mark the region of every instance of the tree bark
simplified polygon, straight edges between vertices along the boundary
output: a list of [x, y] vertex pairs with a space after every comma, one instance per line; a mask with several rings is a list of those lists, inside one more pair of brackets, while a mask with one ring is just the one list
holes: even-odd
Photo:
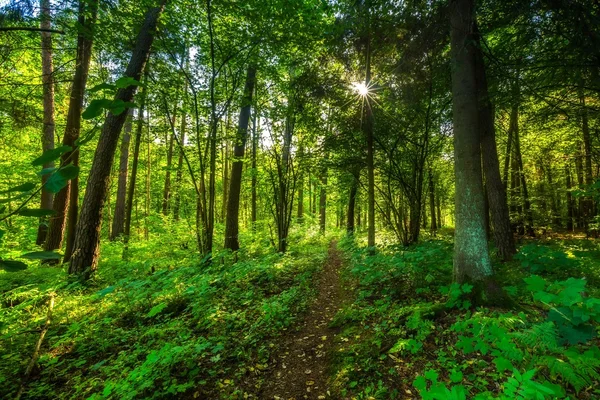
[[256, 227], [257, 215], [257, 173], [258, 175], [257, 166], [258, 135], [257, 128], [257, 112], [255, 107], [253, 114], [252, 131], [252, 169], [251, 192], [251, 216], [252, 228], [254, 231]]
[[110, 240], [114, 240], [124, 233], [125, 218], [127, 191], [127, 179], [129, 159], [129, 149], [131, 136], [133, 112], [133, 107], [128, 112], [123, 135], [121, 139], [120, 158], [117, 193]]
[[454, 256], [454, 280], [459, 283], [469, 281], [483, 283], [492, 277], [492, 270], [485, 231], [484, 194], [482, 181], [481, 158], [477, 93], [473, 36], [474, 8], [473, 0], [454, 0], [451, 4], [450, 18], [451, 30], [452, 86], [456, 193], [455, 199], [456, 215], [456, 222]]
[[[124, 233], [124, 239], [125, 243], [123, 257], [126, 258], [126, 252], [127, 250], [131, 232], [131, 223], [133, 203], [137, 179], [137, 173], [139, 161], [139, 157], [144, 121], [144, 112], [147, 92], [143, 86], [142, 89], [141, 98], [138, 113], [138, 118], [137, 122], [133, 156], [130, 180], [127, 195], [125, 220]], [[146, 68], [146, 77], [147, 75], [147, 66]], [[145, 82], [147, 82], [147, 78], [145, 78]]]
[[348, 235], [353, 235], [355, 231], [355, 216], [356, 200], [358, 189], [358, 174], [352, 174], [352, 183], [350, 188], [348, 206], [347, 216], [346, 231]]
[[[126, 112], [117, 115], [109, 112], [102, 129], [98, 144], [89, 176], [80, 219], [77, 224], [74, 250], [69, 269], [69, 274], [79, 274], [83, 280], [88, 279], [97, 268], [99, 255], [100, 233], [103, 208], [107, 194], [111, 167], [116, 149], [120, 132], [127, 116]], [[165, 0], [163, 0], [161, 5], [151, 8], [147, 13], [139, 34], [128, 66], [124, 75], [139, 80], [148, 58], [156, 31], [158, 20], [164, 8]], [[129, 102], [133, 99], [137, 86], [130, 86], [119, 90], [114, 99]]]
[[[173, 210], [173, 214], [175, 221], [179, 220], [180, 216], [180, 212], [182, 192], [183, 167], [184, 155], [184, 151], [183, 146], [185, 145], [186, 129], [186, 114], [182, 111], [181, 119], [180, 134], [180, 146], [178, 156], [178, 160], [176, 178], [176, 184], [175, 197]], [[187, 91], [187, 86], [184, 93], [184, 95]]]
[[571, 191], [572, 187], [571, 176], [571, 172], [568, 163], [565, 167], [565, 176], [566, 192], [567, 212], [567, 216], [566, 227], [567, 231], [573, 231], [574, 225], [573, 221], [575, 216], [573, 200]]
[[[79, 165], [79, 151], [75, 144], [80, 135], [81, 115], [83, 107], [84, 93], [87, 81], [93, 41], [93, 33], [98, 7], [98, 0], [92, 0], [91, 2], [79, 1], [78, 23], [81, 28], [78, 34], [76, 65], [71, 91], [65, 131], [62, 144], [66, 146], [70, 146], [72, 150], [61, 154], [61, 166], [68, 164]], [[44, 251], [50, 251], [61, 248], [63, 243], [67, 213], [69, 208], [69, 228], [73, 233], [77, 218], [78, 206], [77, 202], [78, 194], [78, 177], [68, 181], [66, 186], [55, 195], [53, 202], [53, 209], [55, 213], [50, 219], [46, 241], [44, 245]], [[69, 259], [71, 250], [65, 252], [65, 259]], [[71, 202], [68, 200], [76, 200]]]
[[505, 261], [509, 261], [516, 252], [516, 248], [510, 222], [509, 212], [505, 187], [500, 174], [500, 169], [495, 136], [494, 115], [493, 107], [489, 96], [485, 65], [481, 48], [480, 34], [476, 24], [474, 28], [477, 41], [475, 49], [475, 69], [479, 111], [479, 127], [481, 142], [482, 161], [485, 180], [485, 187], [487, 194], [487, 202], [489, 206], [494, 238], [500, 258]]
[[[171, 196], [171, 172], [173, 156], [173, 152], [175, 137], [174, 129], [169, 136], [167, 152], [167, 161], [163, 193], [162, 206], [162, 213], [165, 217], [169, 215], [170, 202]], [[170, 122], [170, 126], [174, 127], [176, 122], [176, 114], [177, 108], [176, 105]], [[177, 104], [177, 99], [174, 103]]]
[[[54, 133], [55, 129], [54, 110], [54, 86], [53, 71], [52, 42], [51, 33], [42, 31], [41, 36], [42, 81], [43, 89], [43, 119], [42, 142], [42, 151], [44, 152], [54, 148]], [[41, 20], [40, 25], [40, 29], [51, 29], [50, 0], [40, 0], [40, 16]], [[46, 239], [48, 228], [48, 218], [40, 218], [37, 235], [36, 244], [43, 245]], [[52, 209], [53, 199], [53, 194], [42, 185], [40, 209]], [[48, 162], [43, 165], [44, 169], [54, 167], [54, 162]], [[43, 185], [47, 182], [48, 175], [44, 175], [41, 179]]]
[[248, 135], [248, 127], [251, 113], [252, 99], [256, 78], [256, 67], [252, 65], [248, 67], [244, 92], [239, 118], [238, 127], [234, 149], [234, 158], [232, 165], [229, 191], [227, 201], [227, 210], [224, 247], [236, 252], [239, 248], [239, 218], [240, 198], [243, 167], [243, 160], [245, 153], [245, 148]]

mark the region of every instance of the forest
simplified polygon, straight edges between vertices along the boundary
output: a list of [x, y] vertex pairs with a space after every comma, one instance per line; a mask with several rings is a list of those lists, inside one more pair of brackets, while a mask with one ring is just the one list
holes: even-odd
[[0, 399], [357, 399], [483, 400], [488, 399], [600, 399], [600, 2], [589, 0], [0, 0]]

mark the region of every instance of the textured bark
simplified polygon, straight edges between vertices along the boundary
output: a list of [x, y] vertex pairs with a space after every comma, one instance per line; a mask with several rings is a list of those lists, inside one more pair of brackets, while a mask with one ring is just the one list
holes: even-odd
[[252, 99], [256, 78], [256, 68], [253, 66], [248, 67], [242, 103], [239, 118], [238, 127], [234, 149], [234, 158], [232, 165], [229, 191], [227, 200], [227, 210], [224, 247], [235, 251], [239, 249], [239, 219], [240, 197], [243, 167], [243, 160], [245, 153], [245, 147], [248, 135], [248, 128], [251, 112]]
[[[51, 33], [42, 31], [41, 36], [42, 81], [43, 95], [43, 118], [42, 141], [42, 151], [44, 152], [54, 148], [54, 133], [55, 129], [54, 110], [54, 86], [53, 71], [52, 42]], [[41, 20], [40, 25], [40, 29], [51, 29], [50, 0], [40, 0], [40, 16]], [[41, 245], [45, 242], [48, 229], [48, 218], [41, 218], [38, 228], [36, 244]], [[40, 208], [43, 209], [52, 209], [53, 199], [53, 194], [42, 186]], [[43, 169], [54, 167], [54, 162], [48, 162], [43, 165]], [[43, 186], [49, 175], [44, 175], [41, 180]]]
[[[82, 279], [88, 279], [98, 266], [100, 235], [103, 208], [108, 192], [111, 165], [112, 165], [120, 133], [127, 116], [126, 111], [118, 115], [109, 112], [102, 129], [89, 176], [82, 208], [80, 219], [77, 224], [74, 249], [69, 269], [69, 274], [80, 274]], [[159, 6], [151, 8], [147, 13], [139, 34], [128, 66], [124, 75], [139, 80], [148, 58], [156, 30], [159, 17], [164, 9], [164, 2]], [[130, 103], [135, 93], [137, 86], [130, 86], [118, 91], [114, 99]]]
[[493, 228], [493, 235], [497, 248], [498, 254], [502, 260], [509, 261], [516, 252], [516, 248], [510, 222], [509, 212], [505, 187], [500, 174], [500, 169], [495, 136], [494, 116], [493, 107], [489, 95], [484, 61], [480, 41], [480, 35], [475, 24], [475, 32], [477, 39], [477, 45], [475, 49], [475, 68], [479, 110], [479, 127], [481, 142], [482, 161], [485, 178], [485, 186], [490, 213], [485, 215], [491, 215], [491, 221]]
[[473, 281], [485, 281], [493, 274], [488, 250], [485, 230], [484, 195], [482, 180], [480, 142], [478, 127], [478, 112], [477, 89], [475, 78], [475, 66], [473, 32], [473, 0], [454, 0], [451, 4], [450, 16], [451, 32], [452, 84], [454, 141], [456, 191], [455, 201], [456, 213], [456, 221], [454, 259], [454, 278], [456, 282]]
[[139, 157], [144, 121], [144, 113], [146, 98], [146, 89], [142, 86], [142, 91], [137, 121], [133, 155], [130, 179], [127, 195], [124, 232], [125, 249], [123, 254], [125, 254], [131, 233], [131, 223], [133, 204], [133, 200], [135, 193], [137, 178], [137, 174], [139, 162]]
[[[75, 145], [80, 133], [81, 115], [83, 107], [84, 93], [87, 81], [93, 41], [93, 30], [96, 18], [98, 6], [97, 0], [89, 2], [81, 1], [79, 5], [79, 11], [78, 22], [80, 29], [77, 40], [77, 52], [75, 72], [71, 89], [70, 99], [65, 130], [62, 141], [63, 145], [69, 146], [74, 150], [61, 154], [61, 166], [69, 164], [78, 165], [79, 157], [79, 152]], [[53, 202], [53, 209], [55, 213], [50, 219], [46, 241], [44, 245], [44, 250], [49, 251], [61, 248], [63, 243], [69, 199], [76, 200], [78, 196], [78, 177], [69, 181], [66, 186], [55, 195]], [[69, 223], [72, 233], [77, 220], [77, 200], [70, 203], [69, 216]], [[69, 259], [71, 251], [65, 251], [65, 258]]]
[[128, 116], [125, 125], [123, 135], [121, 139], [120, 156], [117, 195], [115, 202], [115, 208], [110, 239], [112, 241], [124, 233], [126, 205], [127, 191], [127, 181], [129, 158], [129, 151], [132, 127], [133, 109], [129, 109]]

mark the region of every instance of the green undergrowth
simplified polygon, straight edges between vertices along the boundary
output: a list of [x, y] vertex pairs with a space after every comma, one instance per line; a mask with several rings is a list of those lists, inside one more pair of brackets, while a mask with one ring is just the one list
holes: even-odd
[[223, 252], [215, 255], [210, 266], [202, 266], [191, 241], [171, 239], [167, 244], [158, 236], [132, 244], [129, 261], [121, 261], [122, 244], [103, 245], [102, 259], [95, 281], [88, 286], [68, 281], [64, 270], [37, 265], [18, 273], [0, 273], [0, 398], [12, 398], [18, 389], [24, 372], [45, 321], [50, 296], [56, 297], [52, 320], [40, 357], [23, 397], [28, 399], [243, 398], [245, 383], [265, 369], [271, 348], [271, 341], [294, 322], [313, 296], [311, 281], [325, 259], [328, 241], [315, 233], [295, 238], [289, 252], [283, 256], [273, 251], [265, 235], [258, 234], [242, 238], [250, 244], [234, 264], [231, 253]]
[[514, 310], [474, 307], [466, 299], [473, 286], [452, 284], [452, 244], [450, 238], [429, 239], [408, 249], [392, 245], [381, 247], [373, 257], [357, 240], [346, 239], [339, 244], [349, 261], [343, 277], [354, 290], [355, 299], [336, 315], [333, 324], [341, 329], [338, 339], [341, 350], [336, 354], [334, 383], [341, 397], [360, 399], [392, 399], [415, 398], [448, 400], [475, 399], [590, 399], [599, 397], [600, 363], [597, 334], [600, 317], [600, 301], [597, 284], [600, 273], [599, 243], [589, 240], [530, 241], [522, 245], [514, 261], [504, 264], [494, 263], [501, 284], [520, 306]]

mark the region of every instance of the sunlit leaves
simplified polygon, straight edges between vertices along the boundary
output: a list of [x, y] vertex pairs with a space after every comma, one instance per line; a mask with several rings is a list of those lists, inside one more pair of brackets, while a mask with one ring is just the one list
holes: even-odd
[[28, 182], [23, 184], [16, 186], [4, 191], [0, 191], [0, 193], [25, 192], [26, 192], [34, 189], [36, 185], [34, 183]]
[[72, 147], [68, 146], [61, 146], [56, 148], [45, 151], [41, 156], [32, 161], [32, 166], [40, 166], [53, 161], [59, 158], [62, 154], [72, 150]]
[[53, 193], [57, 193], [66, 186], [69, 180], [74, 178], [78, 175], [79, 171], [79, 167], [71, 164], [63, 167], [50, 176], [47, 181], [45, 186], [47, 190]]

